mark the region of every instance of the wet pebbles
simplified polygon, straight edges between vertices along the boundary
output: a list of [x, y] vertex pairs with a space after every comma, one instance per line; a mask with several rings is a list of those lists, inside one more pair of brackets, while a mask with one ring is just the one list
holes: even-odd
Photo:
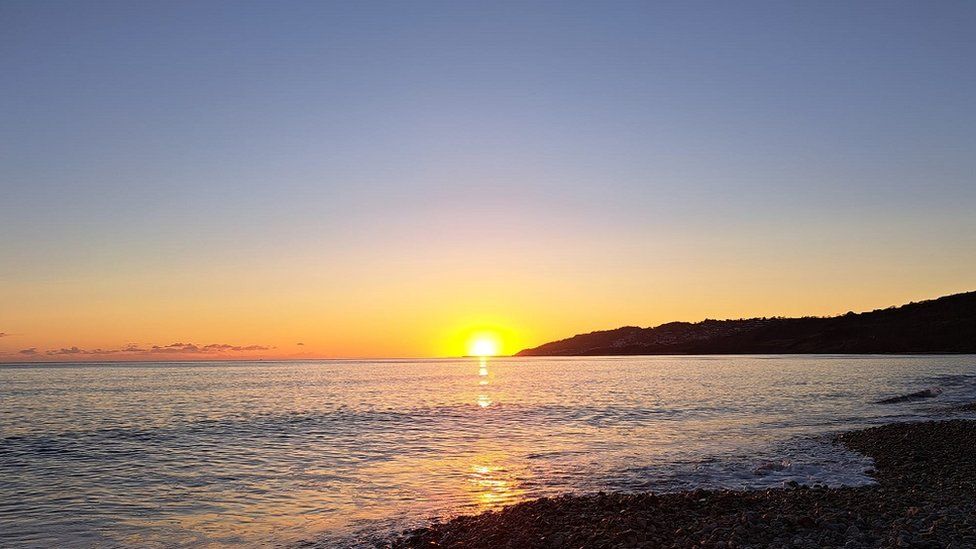
[[616, 548], [699, 547], [703, 548], [818, 547], [976, 547], [976, 422], [965, 420], [888, 425], [840, 435], [837, 441], [874, 459], [877, 485], [835, 489], [801, 486], [761, 491], [700, 491], [661, 495], [617, 493], [544, 498], [473, 516], [465, 516], [409, 532], [379, 544], [380, 548]]

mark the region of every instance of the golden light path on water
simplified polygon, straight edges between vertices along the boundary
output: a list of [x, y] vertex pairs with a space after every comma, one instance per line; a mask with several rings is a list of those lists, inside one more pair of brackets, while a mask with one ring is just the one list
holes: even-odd
[[[495, 451], [477, 455], [470, 467], [468, 479], [471, 498], [479, 510], [493, 509], [515, 501], [525, 492], [519, 488], [510, 460], [504, 453]], [[488, 390], [490, 384], [489, 377], [489, 367], [488, 356], [479, 357], [478, 378], [479, 393], [476, 401], [478, 406], [483, 409], [488, 409], [494, 403]]]
[[[480, 358], [479, 377], [479, 386], [485, 388], [489, 385], [488, 374], [488, 360], [485, 356]], [[477, 403], [481, 408], [486, 408], [492, 404], [492, 400], [486, 390], [482, 390], [478, 397]]]

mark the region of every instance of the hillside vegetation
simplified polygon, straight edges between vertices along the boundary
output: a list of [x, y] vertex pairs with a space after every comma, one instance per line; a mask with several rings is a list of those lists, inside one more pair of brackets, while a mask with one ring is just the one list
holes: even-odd
[[627, 327], [578, 335], [518, 352], [519, 356], [687, 354], [768, 354], [855, 353], [976, 353], [976, 291], [901, 306], [860, 313], [848, 313], [837, 317], [760, 318], [733, 320], [705, 320], [697, 323], [673, 322], [650, 328]]

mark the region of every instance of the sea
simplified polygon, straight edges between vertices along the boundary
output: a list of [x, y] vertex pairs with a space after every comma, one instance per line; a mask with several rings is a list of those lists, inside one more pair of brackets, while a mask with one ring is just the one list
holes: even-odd
[[[675, 491], [691, 489], [758, 489], [795, 483], [832, 486], [869, 484], [870, 461], [833, 443], [834, 433], [883, 423], [960, 416], [952, 407], [976, 400], [976, 355], [876, 356], [693, 356], [214, 362], [0, 364], [0, 547], [367, 547], [390, 534], [454, 516], [482, 512], [536, 497], [605, 491]], [[931, 397], [886, 404], [877, 401], [928, 389]]]

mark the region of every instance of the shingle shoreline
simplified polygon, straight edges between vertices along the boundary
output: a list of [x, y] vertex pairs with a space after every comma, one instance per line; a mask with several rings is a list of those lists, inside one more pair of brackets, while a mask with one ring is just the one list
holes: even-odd
[[463, 517], [408, 532], [379, 544], [391, 548], [635, 548], [698, 547], [703, 548], [818, 547], [976, 547], [976, 420], [949, 420], [885, 425], [838, 435], [837, 442], [874, 459], [876, 485], [846, 488], [798, 487], [755, 491], [696, 491], [657, 495], [653, 493], [572, 495], [528, 501], [492, 512]]

